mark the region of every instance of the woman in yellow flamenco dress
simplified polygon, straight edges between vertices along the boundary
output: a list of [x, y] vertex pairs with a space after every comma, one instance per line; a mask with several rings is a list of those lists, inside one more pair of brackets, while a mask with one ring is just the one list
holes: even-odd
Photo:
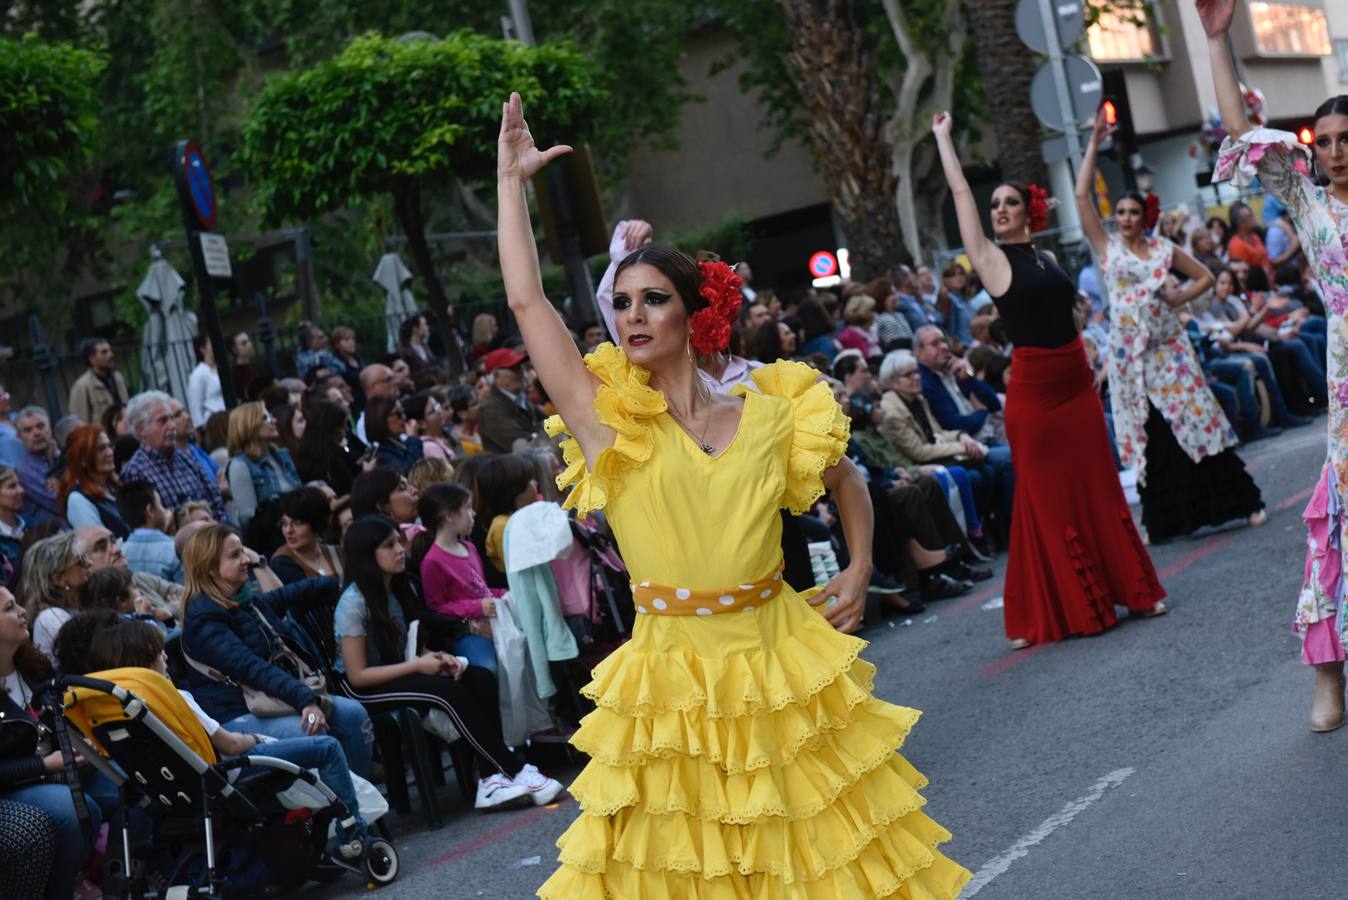
[[[499, 245], [507, 295], [535, 367], [559, 410], [548, 428], [573, 435], [564, 446], [568, 467], [558, 482], [573, 487], [566, 503], [584, 513], [604, 508], [631, 573], [638, 614], [632, 639], [598, 666], [584, 692], [596, 705], [572, 740], [591, 760], [571, 788], [583, 811], [558, 841], [561, 865], [538, 892], [556, 900], [846, 900], [881, 896], [927, 900], [956, 897], [970, 874], [936, 849], [951, 835], [923, 812], [925, 779], [896, 752], [921, 713], [873, 698], [874, 667], [857, 657], [866, 642], [843, 633], [858, 626], [870, 570], [871, 514], [866, 487], [845, 455], [849, 421], [812, 368], [783, 361], [754, 372], [755, 390], [741, 386], [725, 397], [709, 393], [696, 374], [690, 350], [722, 339], [713, 321], [723, 265], [700, 266], [676, 251], [651, 247], [632, 255], [616, 275], [614, 298], [621, 349], [606, 343], [582, 360], [557, 313], [544, 297], [524, 193], [526, 179], [569, 147], [535, 148], [516, 94], [504, 106], [498, 153]], [[849, 569], [808, 602], [781, 579], [780, 510], [806, 511], [827, 487], [834, 492], [854, 559]]]

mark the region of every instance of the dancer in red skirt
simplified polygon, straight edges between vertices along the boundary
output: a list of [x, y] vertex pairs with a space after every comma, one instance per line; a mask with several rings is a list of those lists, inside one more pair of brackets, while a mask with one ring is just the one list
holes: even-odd
[[1006, 183], [993, 193], [991, 215], [996, 242], [987, 239], [950, 135], [952, 122], [949, 112], [934, 116], [932, 126], [955, 205], [966, 253], [998, 309], [1014, 346], [1005, 417], [1016, 481], [1004, 602], [1006, 628], [1014, 650], [1070, 636], [1100, 633], [1116, 624], [1116, 604], [1142, 616], [1163, 615], [1165, 594], [1133, 522], [1114, 467], [1103, 410], [1073, 315], [1076, 288], [1051, 255], [1036, 249], [1030, 241], [1031, 231], [1041, 229], [1048, 209], [1041, 189]]

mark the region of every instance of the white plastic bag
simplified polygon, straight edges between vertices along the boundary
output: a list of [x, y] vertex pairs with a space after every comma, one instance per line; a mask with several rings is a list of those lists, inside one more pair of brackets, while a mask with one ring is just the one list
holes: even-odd
[[508, 593], [496, 599], [496, 616], [492, 620], [492, 638], [498, 661], [498, 685], [503, 737], [506, 744], [513, 747], [521, 745], [532, 734], [552, 728], [554, 724], [546, 707], [539, 698], [528, 654], [528, 641], [518, 624], [512, 596]]
[[[352, 772], [350, 777], [355, 789], [360, 815], [370, 825], [389, 811], [388, 802], [371, 782]], [[322, 809], [329, 805], [325, 796], [318, 790], [301, 779], [296, 779], [289, 788], [277, 794], [277, 799], [286, 809]], [[314, 769], [309, 769], [316, 777], [320, 774]]]

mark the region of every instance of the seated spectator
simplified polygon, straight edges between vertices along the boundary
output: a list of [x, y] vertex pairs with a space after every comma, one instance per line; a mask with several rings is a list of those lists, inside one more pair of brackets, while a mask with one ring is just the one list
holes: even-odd
[[375, 397], [368, 402], [365, 411], [366, 435], [379, 465], [393, 468], [405, 475], [414, 463], [422, 457], [422, 442], [416, 439], [406, 440], [407, 419], [402, 399], [395, 397]]
[[414, 488], [419, 497], [432, 485], [454, 480], [454, 469], [446, 460], [435, 458], [424, 458], [413, 465], [407, 476], [409, 484]]
[[118, 508], [123, 518], [132, 529], [131, 533], [123, 543], [122, 551], [132, 572], [144, 572], [177, 584], [183, 584], [183, 573], [181, 563], [176, 554], [173, 539], [167, 532], [172, 517], [162, 504], [157, 490], [147, 480], [124, 483], [118, 496]]
[[433, 391], [421, 391], [403, 401], [403, 408], [406, 416], [407, 432], [411, 439], [420, 441], [422, 458], [434, 458], [449, 462], [455, 458], [454, 450], [446, 436], [444, 407]]
[[817, 300], [808, 299], [801, 302], [797, 309], [797, 317], [803, 334], [804, 342], [800, 349], [800, 355], [807, 358], [815, 354], [821, 355], [830, 366], [834, 358], [843, 348], [835, 337], [836, 325], [832, 314]]
[[273, 415], [258, 401], [235, 407], [229, 414], [229, 453], [228, 478], [240, 526], [247, 530], [260, 509], [286, 492], [300, 487], [303, 483], [287, 451], [276, 443], [279, 435]]
[[876, 333], [882, 351], [893, 349], [912, 339], [912, 330], [906, 318], [897, 311], [899, 295], [889, 278], [882, 276], [866, 284], [865, 293], [876, 299], [878, 306], [876, 314]]
[[417, 516], [416, 507], [418, 496], [415, 488], [410, 485], [405, 477], [395, 469], [381, 466], [360, 475], [353, 484], [350, 496], [351, 511], [356, 520], [371, 515], [386, 515], [401, 524], [409, 524], [415, 522]]
[[991, 418], [992, 414], [1001, 411], [1001, 402], [995, 390], [975, 377], [967, 362], [951, 352], [944, 334], [934, 326], [925, 326], [916, 332], [916, 355], [919, 362], [922, 393], [941, 428], [964, 432], [986, 444], [1004, 443], [998, 439], [998, 430]]
[[890, 278], [898, 295], [896, 310], [905, 318], [914, 335], [923, 326], [936, 324], [937, 316], [934, 307], [928, 308], [923, 302], [915, 273], [910, 267], [901, 264], [893, 267], [890, 272]]
[[278, 433], [277, 444], [289, 453], [293, 462], [300, 441], [307, 426], [307, 421], [300, 405], [286, 404], [270, 411], [275, 419]]
[[487, 583], [494, 587], [506, 587], [504, 555], [504, 533], [509, 517], [518, 509], [538, 500], [537, 468], [531, 460], [521, 455], [514, 454], [491, 458], [478, 473], [474, 492], [477, 517], [472, 536], [481, 556], [489, 563]]
[[750, 331], [746, 340], [746, 352], [749, 358], [765, 365], [780, 360], [794, 358], [797, 346], [797, 336], [789, 324], [784, 321], [769, 321]]
[[845, 395], [850, 398], [868, 390], [872, 382], [872, 373], [859, 352], [849, 348], [838, 355], [835, 359], [831, 375], [842, 383]]
[[308, 376], [310, 370], [318, 366], [323, 366], [329, 369], [335, 374], [343, 374], [346, 370], [346, 365], [328, 350], [328, 337], [320, 326], [310, 322], [302, 322], [299, 326], [298, 339], [296, 347], [296, 371], [301, 382]]
[[331, 335], [332, 355], [338, 363], [344, 366], [344, 370], [337, 373], [350, 390], [355, 391], [359, 384], [359, 373], [365, 366], [357, 351], [357, 337], [354, 329], [346, 326], [339, 326], [332, 329]]
[[[987, 384], [999, 394], [1006, 394], [1005, 376], [1010, 368], [1010, 358], [986, 344], [981, 344], [970, 349], [965, 357], [976, 378]], [[1095, 344], [1096, 339], [1087, 335], [1082, 340], [1089, 339]]]
[[471, 491], [458, 483], [442, 483], [429, 487], [418, 502], [419, 516], [426, 529], [413, 540], [412, 556], [419, 569], [426, 608], [436, 614], [467, 620], [467, 633], [457, 637], [446, 649], [468, 659], [469, 663], [496, 672], [497, 660], [491, 635], [491, 620], [496, 614], [496, 599], [505, 593], [505, 589], [489, 587], [486, 583], [482, 559], [471, 539], [475, 517]]
[[543, 415], [528, 401], [525, 391], [524, 365], [528, 356], [514, 350], [502, 348], [489, 352], [483, 359], [483, 371], [492, 381], [491, 391], [478, 408], [478, 426], [483, 446], [487, 452], [501, 454], [513, 452], [518, 444], [526, 444], [543, 433]]
[[359, 443], [350, 432], [347, 416], [339, 405], [326, 401], [318, 401], [311, 404], [308, 411], [308, 423], [295, 460], [299, 475], [306, 481], [320, 480], [328, 483], [339, 496], [349, 493], [354, 480], [364, 467], [376, 465], [373, 453], [368, 453], [364, 445]]
[[111, 441], [115, 442], [117, 438], [129, 434], [129, 428], [125, 416], [125, 404], [120, 402], [112, 405], [103, 413], [99, 423]]
[[880, 355], [881, 349], [876, 330], [876, 300], [864, 294], [859, 293], [852, 296], [847, 302], [844, 308], [844, 319], [846, 326], [838, 335], [837, 340], [844, 348], [858, 351], [865, 358]]
[[15, 469], [6, 465], [0, 465], [0, 585], [13, 589], [20, 566], [21, 554], [21, 545], [27, 525], [21, 514], [23, 503], [23, 488]]
[[36, 542], [24, 552], [18, 591], [26, 610], [25, 622], [32, 622], [32, 641], [50, 659], [53, 642], [62, 625], [78, 610], [79, 591], [90, 575], [90, 560], [79, 550], [75, 533], [63, 532]]
[[483, 447], [477, 424], [479, 404], [479, 396], [476, 389], [469, 385], [456, 385], [448, 389], [446, 400], [449, 426], [446, 438], [454, 452], [455, 459], [483, 453]]
[[84, 425], [76, 428], [68, 437], [65, 446], [65, 466], [59, 497], [65, 519], [74, 527], [89, 524], [100, 524], [109, 529], [120, 539], [130, 535], [130, 529], [119, 513], [116, 503], [117, 480], [114, 467], [114, 456], [111, 441], [100, 426]]
[[503, 741], [496, 679], [489, 670], [473, 665], [464, 666], [453, 654], [425, 650], [409, 660], [406, 648], [408, 626], [420, 616], [420, 604], [406, 576], [407, 555], [396, 523], [385, 516], [357, 519], [344, 540], [344, 551], [351, 568], [334, 617], [335, 636], [340, 648], [335, 667], [342, 677], [342, 690], [374, 711], [405, 706], [410, 701], [445, 713], [472, 747], [478, 772], [477, 809], [503, 808], [526, 797], [539, 807], [553, 801], [565, 788], [518, 758]]
[[[475, 316], [472, 325], [472, 345], [471, 356], [474, 364], [480, 359], [497, 346], [496, 342], [499, 334], [499, 325], [495, 317], [489, 313], [484, 312]], [[600, 331], [599, 343], [605, 339]]]
[[958, 262], [951, 262], [941, 272], [941, 286], [938, 292], [936, 306], [941, 318], [940, 326], [963, 347], [968, 347], [974, 342], [969, 326], [974, 314], [967, 292], [969, 283], [968, 272]]
[[127, 412], [132, 429], [141, 443], [136, 452], [121, 470], [122, 481], [147, 480], [154, 484], [165, 504], [175, 508], [190, 500], [204, 500], [210, 503], [213, 516], [219, 521], [229, 521], [222, 495], [215, 481], [188, 452], [180, 451], [178, 443], [178, 428], [173, 415], [174, 399], [161, 391], [145, 391], [131, 398]]
[[291, 584], [307, 578], [331, 576], [340, 578], [343, 574], [343, 566], [338, 547], [324, 542], [321, 538], [327, 531], [331, 514], [330, 501], [320, 488], [306, 486], [280, 495], [280, 526], [286, 543], [269, 557], [270, 567], [284, 584]]
[[186, 526], [193, 523], [209, 523], [215, 521], [210, 505], [202, 501], [190, 501], [183, 504], [174, 510], [171, 530], [175, 535]]
[[81, 794], [89, 816], [87, 831], [75, 806], [71, 787], [57, 778], [66, 772], [62, 752], [39, 740], [43, 733], [33, 709], [35, 688], [54, 674], [49, 659], [30, 642], [27, 614], [8, 589], [0, 588], [0, 694], [0, 721], [32, 723], [30, 728], [5, 728], [6, 739], [0, 742], [0, 801], [40, 808], [56, 826], [57, 839], [42, 895], [51, 900], [66, 900], [74, 895], [76, 883], [94, 849], [102, 823], [102, 811], [91, 795]]
[[[330, 731], [341, 743], [352, 772], [369, 777], [373, 731], [368, 715], [360, 704], [343, 697], [331, 697], [325, 702], [297, 677], [271, 663], [278, 639], [301, 656], [306, 644], [283, 617], [291, 603], [311, 601], [335, 593], [339, 586], [335, 578], [307, 579], [269, 593], [255, 593], [249, 579], [249, 556], [237, 534], [226, 525], [201, 525], [184, 547], [183, 558], [188, 598], [180, 642], [188, 661], [217, 671], [226, 680], [215, 680], [190, 665], [186, 684], [204, 710], [230, 730], [288, 739]], [[291, 715], [259, 717], [247, 710], [242, 685], [288, 703], [298, 713]]]
[[[121, 619], [150, 622], [162, 633], [167, 633], [166, 623], [172, 621], [172, 616], [165, 611], [157, 610], [146, 595], [142, 594], [135, 583], [132, 572], [127, 569], [107, 567], [92, 572], [81, 589], [79, 607], [82, 612], [103, 609], [114, 611]], [[60, 662], [60, 636], [71, 626], [67, 622], [58, 634], [53, 651], [56, 660]]]
[[56, 482], [49, 474], [61, 464], [61, 454], [51, 432], [50, 420], [45, 410], [36, 406], [29, 406], [20, 410], [15, 418], [15, 426], [25, 452], [16, 466], [25, 497], [23, 515], [33, 524], [51, 520], [59, 524], [64, 522], [56, 493]]
[[182, 615], [183, 587], [151, 573], [131, 571], [120, 546], [109, 530], [99, 525], [87, 525], [74, 529], [77, 540], [76, 549], [88, 559], [90, 573], [107, 568], [114, 568], [130, 571], [138, 589], [149, 599], [156, 612], [156, 617], [164, 622], [177, 621]]

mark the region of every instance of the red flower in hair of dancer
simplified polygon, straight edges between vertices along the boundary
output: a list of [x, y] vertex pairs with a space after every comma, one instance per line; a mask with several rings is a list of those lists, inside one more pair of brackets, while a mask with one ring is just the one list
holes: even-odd
[[1048, 227], [1048, 214], [1049, 208], [1047, 191], [1035, 184], [1031, 184], [1028, 188], [1030, 195], [1028, 206], [1030, 231], [1034, 233], [1042, 231]]
[[708, 305], [694, 313], [690, 319], [690, 342], [699, 355], [710, 355], [728, 348], [732, 326], [738, 317], [743, 297], [740, 291], [742, 280], [726, 263], [718, 260], [698, 262], [702, 278], [699, 294], [707, 301]]
[[1159, 197], [1153, 193], [1149, 193], [1145, 196], [1144, 217], [1145, 229], [1149, 231], [1153, 229], [1159, 221], [1161, 214], [1161, 209]]

